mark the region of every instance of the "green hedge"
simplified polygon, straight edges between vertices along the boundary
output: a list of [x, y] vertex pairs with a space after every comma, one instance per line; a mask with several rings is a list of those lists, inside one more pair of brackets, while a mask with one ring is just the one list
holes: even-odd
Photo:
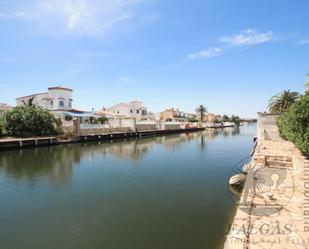
[[13, 108], [13, 110], [6, 112], [3, 117], [3, 121], [4, 127], [7, 133], [12, 136], [41, 136], [55, 134], [54, 122], [55, 122], [54, 116], [47, 110], [37, 106], [31, 105], [22, 106]]
[[309, 155], [309, 93], [300, 98], [300, 100], [293, 104], [288, 110], [288, 111], [281, 115], [278, 120], [278, 124], [281, 136], [284, 138], [289, 140], [293, 142], [305, 155]]
[[0, 118], [0, 137], [3, 136], [4, 126], [3, 121], [1, 116]]

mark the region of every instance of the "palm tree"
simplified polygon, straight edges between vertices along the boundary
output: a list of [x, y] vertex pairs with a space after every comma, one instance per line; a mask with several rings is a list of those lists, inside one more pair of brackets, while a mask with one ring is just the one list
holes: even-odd
[[202, 123], [204, 115], [207, 111], [207, 109], [204, 105], [200, 105], [196, 108], [196, 112], [200, 115], [200, 120]]
[[300, 94], [296, 92], [291, 92], [290, 90], [286, 90], [274, 96], [269, 100], [269, 104], [268, 107], [271, 114], [281, 114], [281, 113], [286, 111], [289, 107], [299, 99], [300, 95]]

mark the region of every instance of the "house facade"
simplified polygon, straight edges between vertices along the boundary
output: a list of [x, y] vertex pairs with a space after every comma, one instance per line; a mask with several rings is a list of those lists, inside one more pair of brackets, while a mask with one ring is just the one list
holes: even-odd
[[204, 116], [203, 120], [204, 122], [213, 123], [215, 122], [218, 116], [216, 114], [210, 113], [206, 113]]
[[12, 107], [6, 104], [2, 103], [0, 103], [0, 115], [1, 117], [4, 113], [4, 112], [8, 111], [12, 109]]
[[160, 113], [160, 120], [165, 121], [172, 121], [187, 122], [188, 120], [188, 116], [183, 112], [178, 109], [170, 108], [172, 109], [167, 109]]
[[105, 109], [106, 111], [114, 114], [115, 115], [130, 118], [135, 118], [138, 120], [147, 119], [147, 115], [148, 115], [147, 109], [143, 104], [141, 101], [132, 101], [128, 103], [120, 103]]
[[68, 88], [65, 88], [61, 86], [57, 87], [52, 87], [48, 88], [48, 92], [34, 94], [17, 98], [16, 99], [16, 106], [21, 106], [27, 104], [28, 101], [32, 99], [32, 104], [37, 105], [47, 109], [51, 111], [67, 111], [72, 109], [72, 103], [73, 101], [72, 96], [73, 90]]

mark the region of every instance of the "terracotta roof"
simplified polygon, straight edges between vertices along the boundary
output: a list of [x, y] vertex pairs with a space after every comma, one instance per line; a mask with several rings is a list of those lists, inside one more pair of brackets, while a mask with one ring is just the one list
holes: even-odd
[[56, 89], [60, 90], [64, 90], [73, 91], [73, 89], [63, 87], [59, 86], [60, 87], [50, 87], [47, 89], [52, 90], [58, 90]]

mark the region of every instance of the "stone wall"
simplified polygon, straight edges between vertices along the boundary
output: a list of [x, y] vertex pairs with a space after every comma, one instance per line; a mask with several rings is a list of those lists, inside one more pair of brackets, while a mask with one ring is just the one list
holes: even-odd
[[139, 131], [145, 131], [156, 130], [156, 125], [154, 122], [153, 124], [149, 123], [150, 124], [136, 124], [136, 130]]
[[272, 115], [260, 113], [258, 113], [257, 133], [257, 137], [259, 141], [264, 140], [272, 140], [274, 141], [281, 140], [278, 129], [277, 122], [278, 115]]
[[88, 128], [84, 128], [80, 129], [80, 134], [81, 136], [92, 135], [97, 135], [113, 133], [118, 132], [132, 132], [131, 128], [129, 127], [123, 127], [121, 128]]
[[181, 129], [180, 124], [171, 124], [165, 123], [165, 129], [168, 130], [173, 130], [180, 129], [180, 127]]

